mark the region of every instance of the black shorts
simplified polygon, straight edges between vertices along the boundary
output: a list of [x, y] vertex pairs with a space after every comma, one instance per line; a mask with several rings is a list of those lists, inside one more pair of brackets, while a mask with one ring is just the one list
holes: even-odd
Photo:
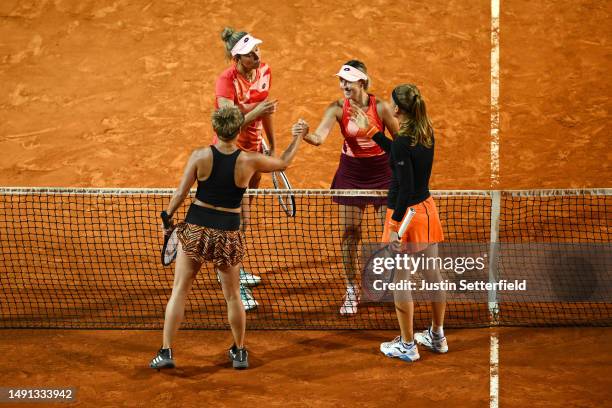
[[185, 222], [190, 224], [212, 228], [227, 231], [235, 231], [240, 229], [241, 218], [239, 213], [234, 213], [222, 211], [200, 206], [195, 204], [191, 204], [185, 218]]

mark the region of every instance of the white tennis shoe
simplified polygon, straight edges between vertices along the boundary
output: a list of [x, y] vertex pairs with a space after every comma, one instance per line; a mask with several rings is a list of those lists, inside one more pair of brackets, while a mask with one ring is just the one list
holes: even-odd
[[447, 341], [445, 336], [440, 336], [433, 333], [430, 326], [428, 329], [420, 333], [415, 333], [415, 341], [419, 344], [424, 346], [434, 352], [443, 354], [448, 352], [448, 346]]
[[356, 314], [358, 310], [358, 306], [360, 298], [358, 290], [354, 289], [347, 289], [347, 290], [344, 296], [344, 302], [339, 311], [341, 315], [347, 315]]
[[413, 341], [410, 346], [406, 347], [405, 343], [401, 342], [401, 336], [397, 336], [393, 341], [381, 343], [380, 347], [380, 351], [386, 356], [392, 358], [398, 358], [403, 361], [410, 362], [417, 361], [420, 357], [417, 346]]
[[245, 286], [249, 287], [256, 286], [261, 283], [261, 277], [247, 272], [242, 268], [240, 270], [240, 283]]
[[251, 290], [247, 288], [242, 285], [240, 285], [240, 290], [241, 300], [244, 306], [246, 312], [247, 311], [257, 308], [258, 304], [258, 303], [253, 296]]

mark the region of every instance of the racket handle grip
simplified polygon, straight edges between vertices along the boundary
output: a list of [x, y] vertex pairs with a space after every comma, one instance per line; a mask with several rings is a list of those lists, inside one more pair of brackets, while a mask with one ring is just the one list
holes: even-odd
[[267, 144], [263, 138], [261, 139], [262, 147], [262, 153], [265, 155], [269, 155], [269, 149]]
[[402, 235], [403, 236], [407, 229], [412, 219], [416, 213], [416, 212], [413, 208], [409, 208], [399, 228], [398, 232], [398, 236], [401, 240]]
[[165, 210], [160, 213], [160, 215], [163, 224], [166, 229], [170, 228], [172, 225], [171, 218]]

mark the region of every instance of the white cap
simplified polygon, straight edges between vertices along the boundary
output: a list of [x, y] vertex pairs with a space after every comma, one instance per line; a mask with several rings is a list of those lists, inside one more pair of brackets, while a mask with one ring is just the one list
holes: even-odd
[[368, 81], [368, 76], [357, 68], [347, 65], [343, 65], [340, 69], [336, 76], [337, 76], [350, 82], [355, 82], [361, 80]]
[[232, 56], [249, 54], [255, 46], [262, 43], [262, 41], [254, 37], [249, 34], [244, 35], [233, 47], [231, 51]]

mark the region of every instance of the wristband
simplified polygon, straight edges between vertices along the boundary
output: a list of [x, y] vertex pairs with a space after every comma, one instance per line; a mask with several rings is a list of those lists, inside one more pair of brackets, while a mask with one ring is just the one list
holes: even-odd
[[369, 127], [366, 132], [366, 137], [370, 138], [371, 139], [375, 134], [379, 132], [379, 129], [374, 126]]
[[171, 225], [171, 216], [169, 216], [167, 212], [165, 210], [160, 213], [160, 217], [161, 217], [165, 228], [169, 228]]

